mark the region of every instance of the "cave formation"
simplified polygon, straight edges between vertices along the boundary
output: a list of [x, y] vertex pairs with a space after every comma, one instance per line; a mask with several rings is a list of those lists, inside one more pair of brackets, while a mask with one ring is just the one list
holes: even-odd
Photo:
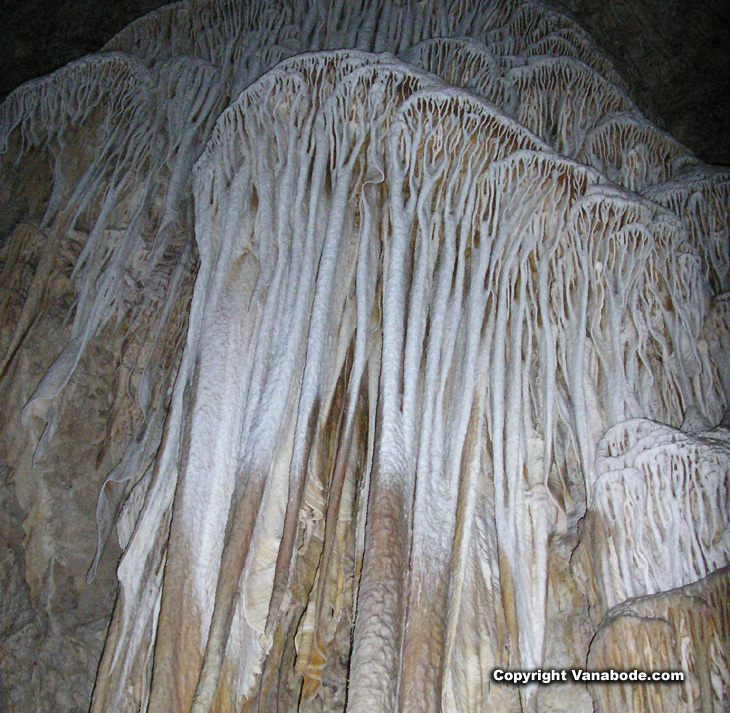
[[[6, 553], [0, 567], [0, 701], [7, 710], [184, 713], [573, 711], [589, 713], [724, 711], [730, 704], [730, 292], [730, 170], [707, 165], [641, 114], [611, 62], [573, 21], [533, 0], [385, 0], [357, 2], [185, 0], [149, 14], [122, 30], [99, 52], [16, 89], [0, 106], [0, 538]], [[493, 669], [567, 668], [684, 670], [684, 684], [508, 686], [492, 680]]]

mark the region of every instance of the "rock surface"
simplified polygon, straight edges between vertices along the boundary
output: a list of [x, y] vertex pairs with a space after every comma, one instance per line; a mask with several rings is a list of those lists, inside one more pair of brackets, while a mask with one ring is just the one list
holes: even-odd
[[[6, 710], [111, 711], [528, 711], [721, 710], [727, 706], [730, 446], [727, 434], [730, 264], [728, 171], [710, 166], [640, 113], [614, 64], [572, 20], [533, 0], [360, 6], [191, 0], [147, 16], [113, 37], [104, 50], [18, 89], [0, 106], [0, 575], [0, 702]], [[666, 687], [508, 686], [491, 680], [492, 669], [607, 668], [685, 669], [687, 682]]]

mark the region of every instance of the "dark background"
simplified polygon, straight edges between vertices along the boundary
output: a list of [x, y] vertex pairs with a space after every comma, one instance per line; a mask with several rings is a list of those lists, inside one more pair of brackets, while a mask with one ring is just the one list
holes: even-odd
[[[547, 0], [549, 4], [574, 16], [613, 59], [619, 72], [626, 78], [641, 109], [656, 123], [690, 147], [703, 159], [712, 163], [730, 164], [730, 0]], [[163, 0], [118, 0], [112, 3], [93, 0], [0, 0], [0, 99], [24, 81], [47, 73], [82, 55], [97, 50], [116, 32], [134, 19], [164, 4]]]

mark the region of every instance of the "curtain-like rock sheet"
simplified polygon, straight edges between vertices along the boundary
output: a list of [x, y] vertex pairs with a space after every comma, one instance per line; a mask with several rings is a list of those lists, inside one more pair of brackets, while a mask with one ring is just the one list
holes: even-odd
[[438, 38], [425, 40], [415, 45], [400, 55], [403, 60], [437, 75], [446, 83], [462, 87], [499, 106], [503, 111], [511, 116], [515, 113], [514, 106], [516, 99], [516, 93], [498, 58], [488, 51], [483, 43], [467, 38]]
[[725, 428], [691, 435], [656, 422], [642, 419], [622, 422], [609, 429], [598, 447], [591, 513], [584, 526], [592, 531], [585, 538], [595, 542], [593, 553], [595, 564], [603, 573], [592, 577], [600, 590], [600, 609], [604, 611], [627, 599], [665, 591], [690, 584], [727, 565], [729, 550], [726, 500], [729, 484], [728, 434]]
[[515, 118], [551, 144], [561, 153], [570, 157], [575, 157], [587, 134], [601, 118], [609, 114], [634, 109], [631, 100], [618, 88], [609, 83], [599, 74], [576, 60], [564, 58], [539, 58], [511, 70], [510, 75], [516, 87], [519, 108]]
[[[80, 598], [86, 570], [94, 576], [105, 541], [114, 530], [120, 504], [143, 496], [144, 474], [151, 469], [164, 427], [169, 393], [177, 371], [187, 320], [196, 256], [192, 230], [192, 202], [184, 190], [192, 164], [190, 145], [204, 140], [213, 123], [212, 111], [219, 106], [215, 68], [200, 62], [164, 64], [149, 72], [130, 56], [114, 53], [80, 60], [50, 77], [19, 88], [2, 106], [3, 240], [2, 244], [3, 458], [14, 473], [20, 505], [25, 511], [25, 573], [32, 605], [53, 622], [55, 608], [73, 605], [82, 621], [94, 621], [107, 594], [93, 588], [89, 610]], [[50, 650], [44, 667], [57, 690], [39, 691], [39, 700], [55, 695], [59, 706], [88, 705], [88, 689], [73, 703], [67, 702], [62, 657]], [[92, 666], [102, 641], [88, 635], [66, 656], [70, 667]], [[54, 622], [49, 637], [62, 650], [80, 622]], [[24, 667], [23, 656], [36, 657], [23, 643], [21, 629], [16, 660]], [[90, 534], [87, 521], [96, 501], [97, 535]], [[66, 603], [53, 604], [53, 591], [65, 591]]]
[[648, 120], [634, 113], [621, 112], [608, 115], [588, 134], [576, 155], [578, 160], [593, 166], [602, 171], [608, 178], [632, 191], [643, 192], [652, 185], [668, 181], [699, 162], [688, 149], [668, 135], [652, 125]]
[[687, 227], [691, 239], [696, 243], [695, 250], [699, 254], [711, 287], [715, 293], [727, 292], [730, 287], [730, 234], [728, 233], [730, 222], [728, 211], [730, 207], [730, 176], [726, 170], [703, 166], [683, 175], [681, 180], [670, 181], [650, 187], [646, 193], [651, 199], [669, 208], [681, 218]]
[[[113, 711], [537, 711], [557, 708], [648, 711], [647, 706], [720, 711], [727, 703], [727, 655], [721, 643], [728, 610], [717, 584], [728, 561], [728, 437], [730, 322], [727, 315], [728, 197], [726, 172], [708, 167], [639, 114], [610, 62], [570, 20], [532, 1], [273, 3], [193, 0], [172, 4], [130, 25], [101, 52], [15, 91], [0, 108], [0, 388], [3, 398], [0, 457], [18, 495], [11, 522], [24, 512], [27, 612], [55, 623], [63, 591], [93, 591], [116, 564], [119, 589], [108, 632], [84, 633], [85, 692], [57, 707]], [[500, 686], [490, 678], [493, 668], [535, 669], [549, 665], [684, 667], [691, 680], [635, 696], [577, 683], [554, 688]], [[65, 467], [86, 474], [78, 553], [62, 530], [76, 515], [62, 509]], [[4, 665], [12, 704], [23, 702], [21, 668]], [[691, 613], [690, 597], [704, 597], [702, 614]], [[631, 641], [631, 661], [621, 659], [621, 641]], [[74, 632], [72, 616], [54, 647]], [[679, 654], [670, 635], [682, 631]]]

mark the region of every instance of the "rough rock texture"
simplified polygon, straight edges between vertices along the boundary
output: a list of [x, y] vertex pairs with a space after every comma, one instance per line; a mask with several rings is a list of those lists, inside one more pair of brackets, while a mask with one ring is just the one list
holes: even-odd
[[[593, 684], [592, 689], [597, 711], [624, 710], [634, 712], [671, 708], [681, 710], [720, 711], [726, 709], [730, 685], [730, 656], [728, 618], [721, 614], [729, 597], [730, 571], [725, 567], [695, 583], [663, 593], [625, 601], [607, 613], [591, 644], [587, 664], [597, 670], [622, 667], [643, 670], [684, 670], [689, 680], [685, 686], [661, 684], [646, 685], [632, 684], [625, 686]], [[699, 645], [690, 652], [687, 647], [687, 640], [697, 641]]]
[[[0, 510], [3, 588], [0, 593], [0, 701], [9, 711], [35, 709], [206, 713], [210, 711], [525, 711], [722, 710], [727, 707], [730, 444], [727, 429], [730, 383], [728, 171], [709, 166], [639, 112], [617, 69], [572, 20], [533, 0], [337, 4], [192, 0], [161, 9], [119, 32], [102, 51], [19, 88], [0, 107]], [[509, 686], [492, 681], [491, 670], [585, 667], [683, 668], [688, 681], [661, 687]]]

